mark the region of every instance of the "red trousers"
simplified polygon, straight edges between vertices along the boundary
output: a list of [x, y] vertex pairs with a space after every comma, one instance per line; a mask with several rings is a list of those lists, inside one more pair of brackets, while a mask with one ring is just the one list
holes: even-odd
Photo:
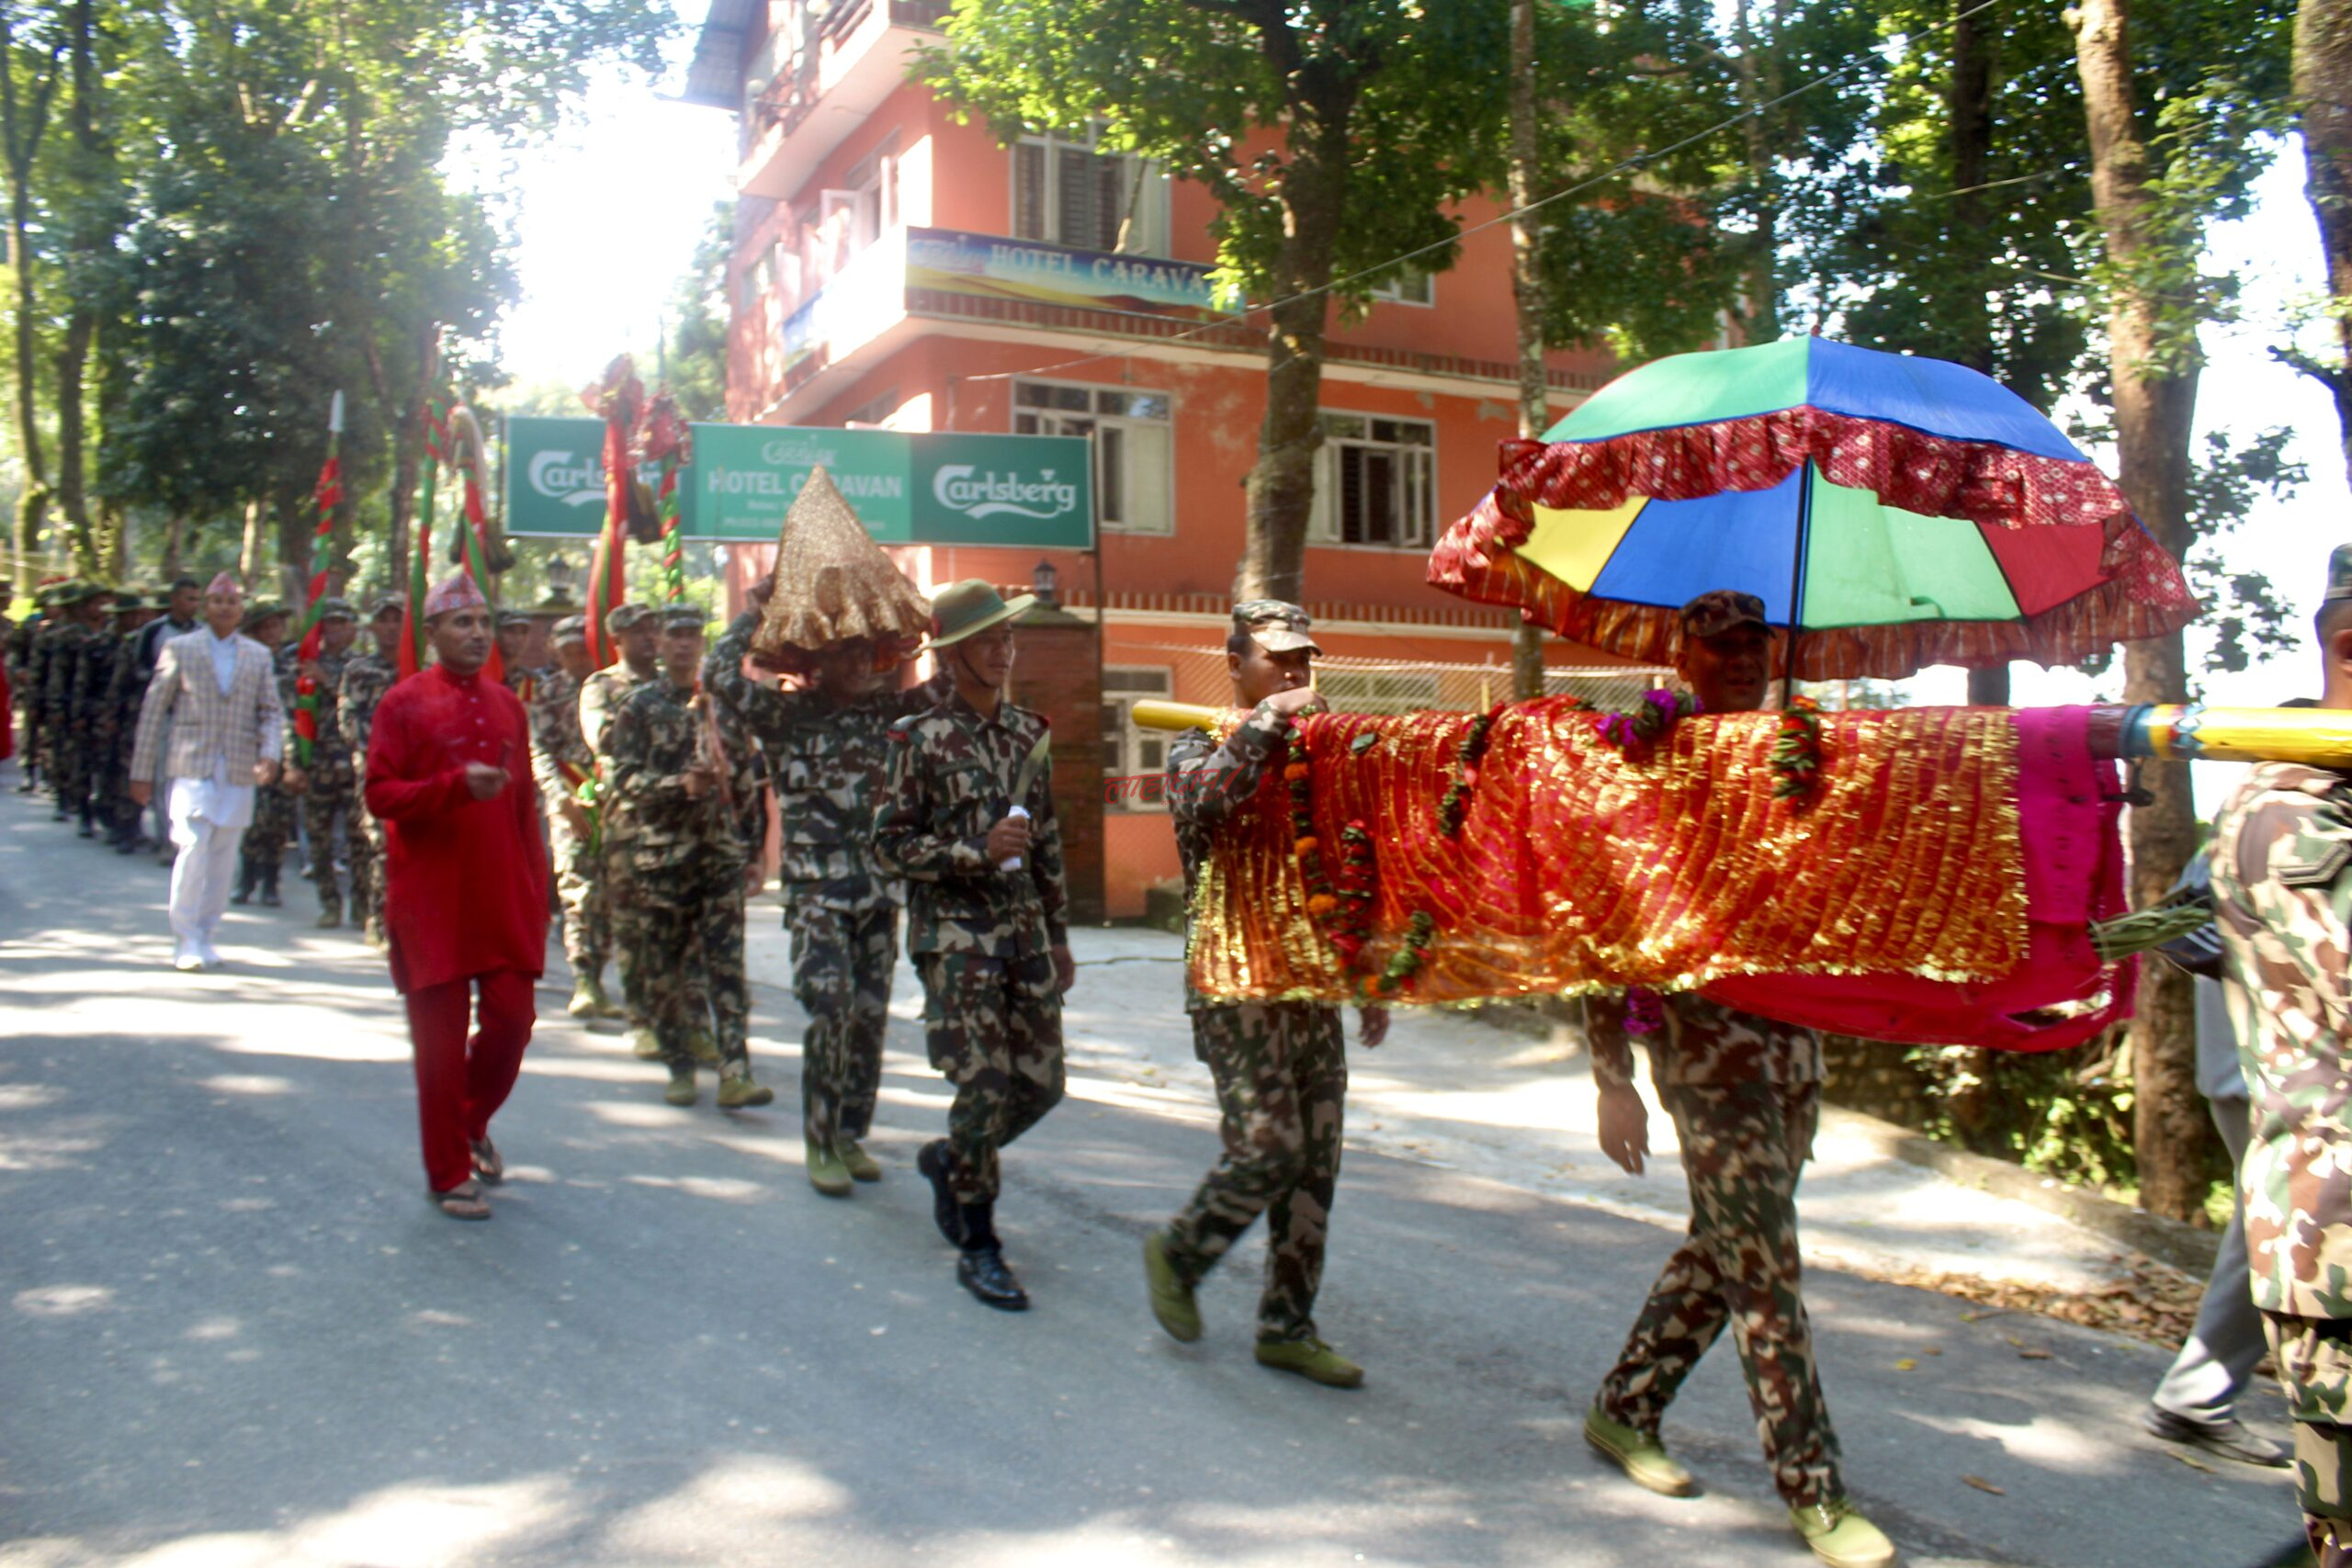
[[[403, 998], [411, 1027], [424, 1159], [430, 1188], [437, 1193], [459, 1186], [472, 1176], [469, 1142], [486, 1137], [489, 1122], [512, 1092], [536, 1019], [533, 978], [518, 970], [502, 969], [408, 992]], [[473, 987], [479, 987], [479, 1026], [469, 1040], [468, 1029]]]

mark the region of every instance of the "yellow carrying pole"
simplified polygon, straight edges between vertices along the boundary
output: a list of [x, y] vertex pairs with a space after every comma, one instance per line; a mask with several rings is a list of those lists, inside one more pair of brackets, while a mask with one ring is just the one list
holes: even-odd
[[[2098, 756], [2181, 761], [2289, 761], [2324, 767], [2352, 769], [2352, 710], [2232, 708], [2166, 705], [2101, 707], [2089, 734], [2090, 750]], [[1216, 707], [1144, 699], [1132, 705], [1133, 723], [1155, 731], [1215, 728], [1228, 710]]]

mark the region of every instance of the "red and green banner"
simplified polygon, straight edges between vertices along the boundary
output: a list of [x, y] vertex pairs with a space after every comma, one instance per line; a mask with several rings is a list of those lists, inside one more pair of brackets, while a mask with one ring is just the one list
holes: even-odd
[[613, 664], [620, 655], [607, 622], [611, 613], [626, 601], [626, 545], [633, 472], [630, 452], [645, 396], [628, 355], [613, 359], [600, 382], [587, 390], [582, 399], [605, 422], [604, 467], [606, 493], [606, 517], [593, 555], [586, 613], [587, 641], [593, 665], [600, 669]]
[[437, 473], [446, 459], [447, 441], [444, 398], [438, 392], [427, 392], [422, 409], [424, 453], [417, 506], [412, 524], [412, 550], [407, 604], [399, 655], [399, 678], [405, 679], [425, 666], [424, 603], [430, 589], [433, 525], [436, 503]]
[[666, 602], [678, 602], [685, 596], [679, 491], [681, 470], [691, 462], [692, 438], [690, 428], [664, 384], [647, 407], [642, 428], [640, 459], [657, 464], [659, 474], [655, 510], [661, 525], [663, 596]]
[[329, 449], [314, 491], [313, 502], [318, 516], [313, 537], [314, 571], [311, 579], [297, 654], [298, 663], [304, 668], [296, 683], [294, 725], [298, 764], [306, 768], [311, 764], [318, 739], [318, 681], [310, 670], [322, 650], [322, 632], [319, 623], [320, 606], [329, 588], [333, 523], [341, 497], [339, 444], [344, 411], [343, 393], [338, 389], [331, 400]]

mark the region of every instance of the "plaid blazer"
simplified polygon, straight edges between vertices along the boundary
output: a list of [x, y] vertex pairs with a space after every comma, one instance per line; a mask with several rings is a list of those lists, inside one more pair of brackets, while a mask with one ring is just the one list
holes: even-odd
[[203, 628], [164, 641], [141, 705], [130, 778], [153, 778], [155, 763], [168, 736], [165, 777], [209, 779], [223, 761], [232, 784], [250, 784], [255, 763], [277, 759], [285, 722], [272, 660], [263, 645], [241, 635], [234, 638], [237, 655], [229, 693], [220, 692], [209, 650], [210, 630]]

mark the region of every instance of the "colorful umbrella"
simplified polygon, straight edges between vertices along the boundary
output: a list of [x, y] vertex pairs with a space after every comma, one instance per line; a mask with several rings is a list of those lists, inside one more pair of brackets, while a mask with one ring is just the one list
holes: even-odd
[[1679, 639], [1678, 606], [1711, 588], [1755, 592], [1776, 626], [1795, 627], [1794, 671], [1801, 679], [1902, 678], [1931, 663], [2075, 662], [2122, 641], [2177, 631], [2199, 610], [2177, 567], [2136, 521], [2120, 490], [2042, 415], [1996, 382], [1959, 365], [1803, 338], [1660, 360], [1612, 381], [1539, 440], [1505, 442], [1499, 482], [1477, 508], [1452, 526], [1431, 555], [1429, 581], [1471, 599], [1507, 604], [1569, 639], [1639, 660], [1670, 663]]

